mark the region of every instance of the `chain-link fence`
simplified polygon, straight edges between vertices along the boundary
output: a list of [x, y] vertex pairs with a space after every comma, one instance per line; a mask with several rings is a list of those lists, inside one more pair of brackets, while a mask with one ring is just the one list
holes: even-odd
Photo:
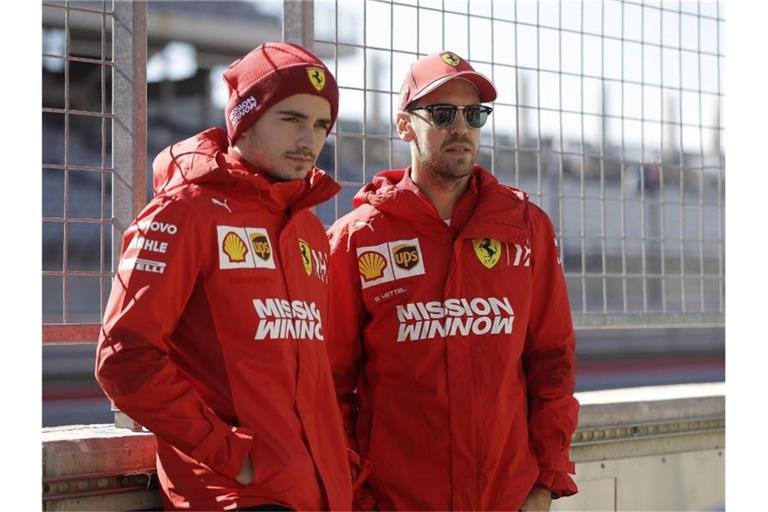
[[345, 188], [334, 200], [318, 208], [326, 224], [351, 208], [351, 196], [378, 170], [409, 165], [409, 147], [398, 139], [393, 124], [401, 82], [411, 62], [420, 56], [445, 49], [459, 53], [495, 82], [499, 93], [491, 123], [483, 130], [479, 161], [505, 183], [523, 188], [549, 213], [556, 227], [577, 327], [722, 325], [724, 316], [724, 164], [721, 117], [724, 18], [720, 2], [528, 2], [439, 0], [346, 2], [317, 1], [303, 9], [313, 9], [313, 48], [325, 56], [341, 87], [340, 117], [322, 160]]
[[[554, 2], [422, 0], [314, 1], [283, 0], [283, 38], [309, 46], [326, 61], [341, 86], [340, 117], [318, 161], [344, 186], [341, 194], [316, 209], [326, 225], [350, 209], [352, 195], [379, 170], [409, 165], [409, 147], [397, 138], [393, 124], [401, 82], [411, 62], [422, 55], [446, 49], [459, 53], [495, 82], [499, 92], [491, 122], [483, 130], [479, 161], [505, 183], [525, 189], [550, 215], [556, 227], [577, 327], [711, 326], [724, 324], [724, 160], [720, 112], [723, 95], [723, 14], [721, 2]], [[43, 320], [45, 341], [95, 341], [123, 231], [146, 199], [146, 122], [147, 3], [67, 0], [43, 3]], [[225, 59], [222, 41], [207, 38], [209, 60]], [[205, 86], [205, 106], [216, 92]]]
[[146, 6], [145, 2], [67, 1], [43, 2], [43, 159], [43, 332], [45, 342], [94, 341], [110, 289], [114, 259], [118, 255], [121, 234], [144, 203], [146, 135]]

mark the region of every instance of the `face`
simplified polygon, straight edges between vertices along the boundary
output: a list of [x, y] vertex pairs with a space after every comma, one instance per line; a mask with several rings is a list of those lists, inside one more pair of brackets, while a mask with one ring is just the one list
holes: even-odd
[[[472, 166], [476, 160], [480, 141], [480, 129], [468, 127], [462, 111], [457, 112], [453, 124], [445, 128], [439, 128], [432, 123], [429, 113], [423, 109], [413, 112], [399, 113], [397, 118], [398, 132], [402, 139], [412, 144], [412, 158], [418, 160], [417, 164], [420, 169], [448, 181], [459, 179], [470, 175]], [[422, 106], [440, 103], [462, 106], [479, 104], [479, 94], [473, 85], [464, 80], [455, 79], [449, 81], [417, 101], [413, 106]]]
[[290, 96], [272, 106], [245, 132], [235, 142], [235, 146], [248, 161], [278, 181], [286, 181], [304, 178], [315, 163], [327, 137], [327, 131], [331, 124], [331, 107], [327, 100], [315, 95], [302, 93]]

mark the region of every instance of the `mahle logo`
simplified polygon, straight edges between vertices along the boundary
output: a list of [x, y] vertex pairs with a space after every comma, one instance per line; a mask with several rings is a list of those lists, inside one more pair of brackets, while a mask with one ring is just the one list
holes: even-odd
[[255, 254], [259, 256], [263, 260], [268, 260], [271, 254], [271, 250], [269, 242], [266, 236], [261, 234], [255, 233], [250, 235], [252, 244]]
[[473, 239], [472, 243], [476, 255], [482, 264], [489, 269], [493, 268], [499, 261], [501, 254], [501, 244], [499, 240], [488, 238], [481, 238], [477, 239]]
[[299, 239], [299, 248], [304, 268], [308, 277], [312, 274], [312, 262], [311, 251], [310, 247], [307, 242], [302, 239]]
[[223, 251], [229, 259], [230, 263], [238, 263], [246, 261], [246, 256], [248, 249], [245, 242], [235, 232], [230, 232], [223, 238], [222, 249]]
[[358, 263], [359, 272], [366, 282], [376, 279], [381, 277], [387, 265], [385, 258], [377, 252], [371, 251], [367, 251], [360, 255]]
[[400, 245], [393, 248], [393, 252], [396, 265], [401, 268], [407, 270], [411, 269], [419, 263], [419, 256], [418, 251], [414, 245]]

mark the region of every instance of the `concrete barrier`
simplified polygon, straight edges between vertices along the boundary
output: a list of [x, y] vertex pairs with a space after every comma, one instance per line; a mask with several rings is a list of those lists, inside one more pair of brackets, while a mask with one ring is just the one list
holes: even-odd
[[[725, 410], [724, 383], [714, 383], [585, 392], [577, 394], [581, 407], [578, 430], [574, 436], [570, 455], [576, 463], [576, 478], [580, 491], [576, 496], [553, 501], [552, 511], [641, 510], [723, 510], [725, 502], [724, 454]], [[153, 434], [105, 425], [77, 425], [43, 429], [43, 511], [81, 510], [149, 510], [161, 508], [154, 465], [156, 444]]]

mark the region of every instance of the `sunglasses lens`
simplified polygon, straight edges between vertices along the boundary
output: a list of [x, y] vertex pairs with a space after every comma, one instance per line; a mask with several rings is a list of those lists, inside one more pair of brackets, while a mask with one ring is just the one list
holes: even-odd
[[482, 127], [486, 123], [489, 114], [488, 110], [480, 106], [472, 106], [465, 109], [465, 117], [468, 125], [473, 128], [478, 128]]
[[453, 123], [456, 111], [455, 107], [445, 106], [441, 106], [437, 107], [433, 107], [431, 110], [432, 119], [435, 125], [439, 127], [445, 127], [449, 126]]

